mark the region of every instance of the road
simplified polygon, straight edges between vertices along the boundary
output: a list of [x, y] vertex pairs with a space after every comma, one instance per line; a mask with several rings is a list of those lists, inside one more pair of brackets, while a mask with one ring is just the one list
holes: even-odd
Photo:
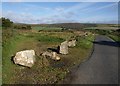
[[96, 36], [94, 44], [94, 50], [92, 55], [90, 59], [87, 61], [81, 64], [80, 65], [76, 71], [75, 70], [67, 77], [66, 78], [63, 82], [63, 84], [117, 84], [118, 82], [118, 45], [117, 43], [113, 41], [109, 38], [105, 36], [99, 35], [100, 36]]

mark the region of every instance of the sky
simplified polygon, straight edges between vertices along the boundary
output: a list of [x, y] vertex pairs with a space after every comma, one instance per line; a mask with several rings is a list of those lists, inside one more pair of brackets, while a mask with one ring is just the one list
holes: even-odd
[[119, 0], [0, 0], [3, 2], [119, 2]]
[[116, 2], [21, 2], [20, 1], [18, 2], [2, 2], [2, 15], [0, 15], [1, 17], [5, 17], [10, 19], [11, 20], [16, 23], [20, 23], [37, 24], [42, 24], [63, 23], [117, 23], [118, 19], [118, 3]]

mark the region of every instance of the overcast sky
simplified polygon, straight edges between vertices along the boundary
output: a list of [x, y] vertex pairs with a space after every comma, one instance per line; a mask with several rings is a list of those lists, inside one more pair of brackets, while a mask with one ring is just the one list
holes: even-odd
[[[88, 23], [117, 23], [118, 19], [118, 3], [116, 2], [2, 2], [2, 17], [4, 17], [8, 18], [17, 23], [32, 23], [36, 24], [51, 23], [67, 23], [71, 22]], [[22, 0], [19, 0], [20, 1]]]

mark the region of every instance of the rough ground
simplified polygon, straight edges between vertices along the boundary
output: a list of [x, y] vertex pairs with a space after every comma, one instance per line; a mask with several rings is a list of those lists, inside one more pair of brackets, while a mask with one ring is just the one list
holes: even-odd
[[90, 59], [84, 63], [81, 64], [75, 72], [75, 70], [67, 77], [66, 78], [63, 82], [65, 84], [69, 84], [67, 83], [72, 84], [117, 84], [118, 82], [118, 44], [110, 39], [110, 38], [103, 36], [99, 35], [101, 36], [97, 36], [94, 43], [94, 51]]

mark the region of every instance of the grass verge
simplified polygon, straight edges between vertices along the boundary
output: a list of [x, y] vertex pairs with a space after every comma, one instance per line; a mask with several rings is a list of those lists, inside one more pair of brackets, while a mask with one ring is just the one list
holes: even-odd
[[108, 35], [110, 38], [117, 42], [120, 42], [120, 37], [116, 35]]
[[[76, 65], [81, 63], [83, 60], [87, 59], [87, 57], [92, 46], [92, 41], [94, 40], [94, 36], [92, 35], [91, 35], [84, 37], [79, 37], [76, 39], [78, 39], [76, 47], [70, 48], [69, 49], [69, 54], [67, 55], [63, 55], [59, 54], [59, 55], [61, 58], [61, 60], [59, 61], [55, 61], [47, 58], [43, 58], [40, 56], [40, 53], [47, 50], [47, 48], [55, 48], [63, 41], [71, 36], [75, 35], [68, 32], [63, 32], [57, 33], [53, 32], [45, 33], [37, 33], [27, 32], [29, 33], [24, 33], [18, 34], [12, 37], [6, 41], [5, 42], [3, 45], [3, 58], [2, 56], [3, 64], [3, 83], [6, 84], [50, 84], [57, 83], [61, 80], [63, 80], [66, 75], [72, 67]], [[11, 61], [12, 56], [14, 56], [16, 52], [23, 50], [25, 49], [34, 49], [36, 53], [37, 56], [36, 57], [37, 61], [33, 67], [32, 68], [28, 68], [16, 65]]]

